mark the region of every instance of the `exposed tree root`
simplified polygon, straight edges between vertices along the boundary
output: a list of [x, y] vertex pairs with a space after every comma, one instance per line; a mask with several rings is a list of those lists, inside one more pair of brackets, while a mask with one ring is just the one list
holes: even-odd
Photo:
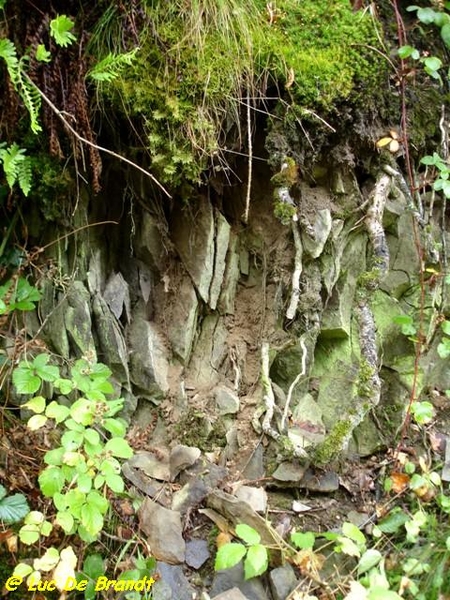
[[290, 302], [286, 314], [286, 318], [290, 320], [295, 317], [299, 301], [300, 293], [300, 278], [302, 271], [302, 246], [297, 222], [293, 221], [291, 225], [293, 234], [295, 250], [295, 257], [294, 270], [292, 276], [292, 289]]

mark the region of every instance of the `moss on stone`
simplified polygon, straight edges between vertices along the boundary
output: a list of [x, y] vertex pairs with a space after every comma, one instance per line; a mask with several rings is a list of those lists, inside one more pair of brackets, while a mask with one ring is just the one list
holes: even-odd
[[336, 423], [328, 434], [325, 440], [315, 449], [314, 456], [314, 463], [318, 465], [325, 465], [331, 462], [337, 458], [343, 449], [344, 444], [347, 440], [352, 428], [352, 422], [348, 419], [344, 419]]

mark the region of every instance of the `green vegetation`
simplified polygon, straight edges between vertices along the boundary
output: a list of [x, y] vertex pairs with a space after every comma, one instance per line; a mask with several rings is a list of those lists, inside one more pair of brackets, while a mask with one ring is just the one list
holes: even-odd
[[[263, 0], [252, 0], [243, 4], [236, 0], [192, 1], [188, 6], [181, 2], [173, 2], [168, 6], [157, 1], [146, 0], [146, 26], [139, 33], [139, 51], [132, 62], [108, 87], [102, 82], [101, 95], [109, 99], [116, 108], [142, 120], [146, 134], [146, 144], [151, 156], [152, 167], [162, 181], [177, 185], [186, 180], [197, 182], [202, 172], [211, 160], [218, 169], [228, 164], [227, 145], [231, 137], [242, 139], [246, 136], [241, 123], [247, 102], [256, 107], [259, 98], [263, 99], [271, 85], [286, 85], [291, 103], [329, 112], [337, 102], [357, 97], [361, 86], [374, 86], [384, 69], [383, 59], [368, 47], [376, 42], [376, 27], [369, 16], [353, 13], [347, 0], [310, 0], [302, 2], [287, 0], [277, 2], [273, 12]], [[97, 59], [125, 51], [113, 22], [116, 15], [111, 8], [97, 26], [90, 46]]]

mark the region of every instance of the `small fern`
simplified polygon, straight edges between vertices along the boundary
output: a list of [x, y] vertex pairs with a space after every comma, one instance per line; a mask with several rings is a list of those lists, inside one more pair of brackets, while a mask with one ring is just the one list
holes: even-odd
[[126, 53], [122, 53], [115, 55], [110, 53], [100, 61], [88, 72], [87, 77], [88, 77], [98, 82], [108, 82], [112, 81], [118, 77], [125, 67], [131, 66], [139, 49], [140, 48], [136, 48], [131, 51]]
[[12, 188], [16, 182], [26, 197], [31, 189], [32, 176], [31, 167], [31, 158], [25, 155], [26, 150], [19, 147], [17, 143], [14, 143], [8, 147], [4, 144], [0, 144], [0, 163], [2, 164], [8, 185]]
[[41, 104], [41, 97], [38, 90], [26, 74], [25, 65], [29, 59], [26, 55], [18, 60], [15, 46], [7, 37], [0, 40], [0, 55], [5, 61], [9, 76], [14, 87], [28, 111], [30, 118], [30, 125], [31, 129], [35, 134], [39, 133], [42, 129], [39, 122], [39, 112]]

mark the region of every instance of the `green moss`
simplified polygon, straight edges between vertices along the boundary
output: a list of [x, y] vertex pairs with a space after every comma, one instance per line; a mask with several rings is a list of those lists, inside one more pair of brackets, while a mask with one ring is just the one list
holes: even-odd
[[275, 196], [276, 200], [274, 206], [274, 215], [283, 225], [287, 225], [291, 222], [293, 217], [297, 212], [295, 207], [289, 204], [282, 202], [278, 200], [276, 194]]
[[320, 465], [325, 465], [336, 459], [342, 450], [344, 443], [348, 438], [352, 425], [350, 420], [341, 420], [336, 423], [328, 434], [325, 440], [315, 449], [314, 456], [314, 463]]
[[[124, 110], [127, 115], [141, 119], [146, 135], [145, 145], [151, 156], [152, 169], [163, 182], [178, 185], [184, 180], [198, 182], [202, 172], [211, 161], [216, 168], [223, 168], [229, 156], [225, 147], [233, 138], [242, 137], [241, 131], [247, 93], [252, 97], [265, 94], [265, 82], [272, 80], [282, 85], [289, 81], [291, 102], [313, 109], [329, 110], [337, 103], [359, 93], [360, 84], [375, 86], [385, 66], [379, 55], [368, 48], [378, 44], [372, 20], [366, 15], [352, 11], [348, 0], [278, 0], [274, 18], [269, 18], [266, 0], [193, 0], [188, 4], [180, 2], [163, 3], [156, 0], [141, 0], [143, 24], [140, 28], [140, 49], [133, 64], [119, 78], [108, 84], [103, 83], [100, 92], [111, 101], [115, 110]], [[91, 44], [100, 60], [114, 46], [122, 50], [123, 31], [118, 30], [108, 12], [108, 18], [98, 27]]]
[[372, 397], [373, 391], [372, 378], [374, 374], [374, 370], [368, 362], [363, 358], [361, 358], [360, 362], [358, 379], [357, 384], [357, 392], [360, 397]]

